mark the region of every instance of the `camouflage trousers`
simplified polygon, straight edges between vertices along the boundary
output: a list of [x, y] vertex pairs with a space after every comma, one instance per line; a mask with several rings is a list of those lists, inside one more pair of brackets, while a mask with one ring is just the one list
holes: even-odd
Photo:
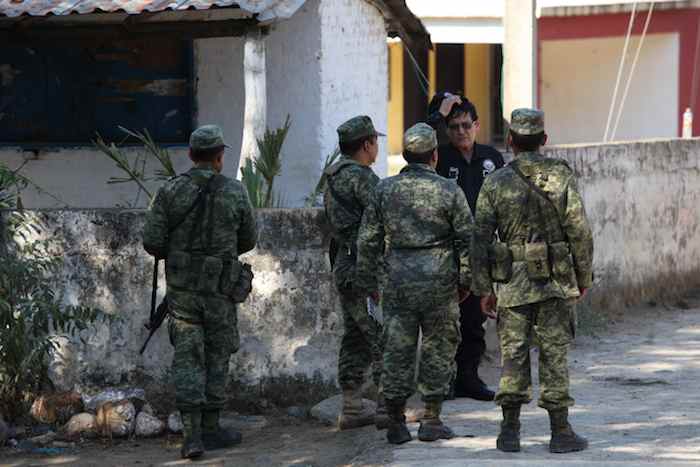
[[175, 347], [171, 370], [171, 377], [175, 385], [176, 407], [181, 410], [204, 409], [222, 409], [226, 401], [225, 391], [227, 382], [230, 356], [238, 350], [239, 344], [236, 305], [224, 296], [207, 297], [189, 292], [178, 292], [168, 289], [168, 297], [171, 313], [168, 323], [168, 328], [171, 344]]
[[406, 400], [416, 391], [416, 360], [419, 343], [419, 331], [422, 335], [420, 361], [418, 367], [418, 391], [422, 394], [423, 400], [442, 400], [448, 393], [450, 381], [455, 369], [455, 354], [461, 339], [459, 320], [459, 310], [456, 291], [453, 297], [448, 298], [427, 292], [418, 294], [411, 292], [406, 293], [388, 288], [384, 298], [384, 352], [382, 380], [384, 395], [387, 400]]
[[340, 293], [340, 298], [344, 324], [344, 333], [341, 341], [338, 362], [338, 383], [342, 389], [347, 390], [358, 388], [363, 384], [366, 371], [371, 367], [373, 380], [379, 390], [382, 365], [381, 325], [367, 313], [367, 297], [350, 289]]
[[533, 341], [539, 345], [539, 369], [540, 395], [538, 405], [548, 410], [569, 407], [575, 404], [569, 393], [569, 381], [567, 355], [574, 331], [571, 319], [571, 306], [567, 301], [559, 299], [552, 299], [541, 302], [510, 308], [500, 308], [498, 315], [498, 328], [503, 368], [496, 403], [502, 406], [514, 406], [529, 403], [532, 399], [530, 348]]

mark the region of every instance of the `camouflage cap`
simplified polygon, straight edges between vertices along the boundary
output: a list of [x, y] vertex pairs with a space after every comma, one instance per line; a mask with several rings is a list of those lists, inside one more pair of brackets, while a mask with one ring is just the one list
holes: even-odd
[[223, 130], [217, 125], [204, 125], [201, 126], [191, 133], [189, 145], [191, 149], [198, 150], [209, 149], [219, 147], [230, 147], [225, 144], [223, 137]]
[[356, 116], [341, 124], [337, 129], [339, 140], [339, 142], [344, 143], [352, 142], [364, 137], [371, 136], [385, 136], [383, 133], [377, 132], [370, 117], [366, 116]]
[[434, 150], [438, 145], [437, 135], [435, 130], [429, 125], [425, 123], [417, 123], [404, 132], [403, 143], [404, 150], [415, 154], [423, 154]]
[[510, 130], [520, 135], [532, 135], [544, 132], [544, 112], [538, 109], [524, 108], [520, 108], [512, 111], [511, 115]]

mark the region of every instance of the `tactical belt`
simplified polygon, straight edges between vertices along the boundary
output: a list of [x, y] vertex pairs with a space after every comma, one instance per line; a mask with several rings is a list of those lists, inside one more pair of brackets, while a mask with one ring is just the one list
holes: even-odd
[[[508, 246], [512, 254], [512, 260], [515, 262], [521, 262], [526, 261], [525, 254], [525, 248], [526, 250], [525, 244], [520, 243], [518, 244], [509, 244]], [[570, 245], [566, 242], [556, 242], [553, 244], [547, 244], [551, 246], [562, 244], [568, 246]]]

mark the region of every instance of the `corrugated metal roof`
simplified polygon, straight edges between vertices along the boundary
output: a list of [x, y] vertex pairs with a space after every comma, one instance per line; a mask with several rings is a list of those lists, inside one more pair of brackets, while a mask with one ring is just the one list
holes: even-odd
[[238, 7], [240, 2], [232, 0], [0, 0], [0, 16], [16, 17], [22, 15], [37, 16], [83, 14], [103, 12], [109, 13], [114, 12], [124, 12], [130, 14], [138, 14], [144, 12], [157, 12], [169, 10], [175, 11], [192, 9], [204, 10], [216, 7]]

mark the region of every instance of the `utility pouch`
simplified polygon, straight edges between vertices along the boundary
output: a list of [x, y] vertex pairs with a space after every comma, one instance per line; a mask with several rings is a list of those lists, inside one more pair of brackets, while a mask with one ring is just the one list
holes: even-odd
[[528, 278], [532, 280], [548, 280], [551, 276], [548, 253], [548, 245], [545, 243], [525, 243], [525, 260], [527, 267]]
[[550, 261], [553, 279], [561, 283], [575, 285], [575, 274], [573, 260], [568, 243], [564, 242], [559, 242], [549, 245], [549, 251]]
[[166, 263], [166, 280], [169, 285], [178, 288], [186, 288], [190, 285], [191, 265], [192, 258], [189, 253], [182, 251], [174, 251], [169, 254]]
[[197, 285], [197, 291], [204, 293], [218, 293], [219, 285], [223, 267], [223, 259], [211, 256], [204, 256], [202, 262]]
[[251, 265], [246, 263], [242, 263], [238, 260], [234, 260], [232, 266], [232, 271], [230, 278], [235, 274], [234, 270], [238, 271], [238, 276], [236, 281], [232, 282], [233, 286], [228, 294], [229, 298], [235, 303], [243, 303], [249, 296], [252, 290], [252, 285], [254, 276]]
[[510, 281], [512, 277], [512, 270], [513, 256], [511, 251], [507, 244], [499, 242], [496, 242], [489, 246], [489, 258], [491, 278], [493, 282], [502, 283], [506, 283]]

